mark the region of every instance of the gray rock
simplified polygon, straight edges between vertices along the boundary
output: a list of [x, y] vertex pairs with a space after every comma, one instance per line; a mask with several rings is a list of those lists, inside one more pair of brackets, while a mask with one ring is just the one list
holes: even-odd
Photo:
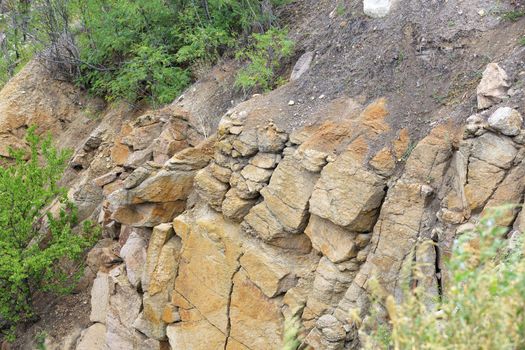
[[509, 107], [499, 107], [488, 119], [488, 123], [490, 127], [499, 132], [505, 135], [510, 136], [515, 136], [519, 134], [523, 123], [523, 119], [520, 113], [516, 110]]
[[298, 60], [294, 66], [290, 77], [290, 81], [294, 81], [300, 78], [310, 67], [311, 63], [313, 60], [315, 53], [310, 51], [303, 54]]
[[95, 322], [106, 323], [106, 318], [108, 305], [110, 292], [110, 283], [109, 278], [107, 273], [102, 272], [98, 272], [96, 279], [94, 280], [91, 292], [91, 308], [90, 321]]
[[124, 260], [126, 265], [126, 270], [128, 278], [132, 286], [137, 287], [141, 280], [142, 274], [146, 259], [146, 250], [147, 244], [145, 239], [135, 232], [132, 232], [126, 242], [119, 253]]

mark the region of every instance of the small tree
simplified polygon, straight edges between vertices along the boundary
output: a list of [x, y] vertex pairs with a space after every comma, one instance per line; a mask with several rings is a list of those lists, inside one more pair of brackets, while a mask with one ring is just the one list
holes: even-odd
[[[36, 291], [66, 292], [75, 286], [65, 268], [67, 260], [73, 261], [78, 260], [84, 251], [91, 243], [90, 237], [73, 233], [73, 228], [76, 223], [76, 214], [74, 205], [67, 200], [66, 191], [57, 184], [64, 171], [71, 152], [58, 150], [51, 145], [50, 138], [42, 139], [35, 135], [34, 128], [30, 128], [26, 138], [30, 150], [11, 150], [12, 163], [0, 169], [0, 319], [9, 326], [7, 335], [12, 338], [17, 323], [29, 320], [34, 317], [33, 304], [32, 299]], [[52, 206], [60, 208], [54, 216], [49, 212]]]

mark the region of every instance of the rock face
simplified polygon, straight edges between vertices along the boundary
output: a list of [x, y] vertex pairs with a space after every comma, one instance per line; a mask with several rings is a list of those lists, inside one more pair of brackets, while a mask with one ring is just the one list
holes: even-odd
[[[122, 107], [108, 114], [104, 122], [90, 127], [80, 139], [65, 182], [74, 184], [69, 195], [78, 204], [81, 217], [97, 220], [104, 229], [104, 237], [87, 256], [92, 283], [90, 324], [81, 334], [75, 349], [248, 349], [281, 349], [285, 320], [296, 315], [305, 330], [301, 336], [306, 349], [356, 349], [362, 340], [350, 315], [351, 310], [365, 317], [369, 311], [369, 279], [374, 277], [385, 291], [400, 299], [400, 270], [409, 258], [425, 264], [424, 277], [417, 281], [431, 297], [423, 302], [430, 306], [447, 282], [441, 263], [459, 234], [476, 223], [490, 208], [508, 202], [521, 204], [525, 187], [525, 142], [521, 109], [511, 102], [496, 106], [511, 94], [509, 77], [498, 64], [489, 64], [477, 89], [478, 109], [490, 109], [468, 117], [464, 130], [448, 124], [437, 125], [427, 135], [413, 135], [389, 122], [389, 103], [383, 98], [363, 106], [345, 96], [326, 103], [309, 125], [303, 126], [302, 120], [287, 125], [277, 119], [283, 108], [298, 108], [303, 102], [288, 104], [289, 95], [279, 107], [258, 96], [226, 112], [231, 105], [229, 99], [217, 102], [219, 109], [205, 112], [223, 117], [209, 126], [201, 124], [204, 109], [194, 107], [196, 93], [211, 101], [219, 97], [218, 88], [205, 92], [188, 91], [181, 101], [157, 111], [144, 111], [134, 114]], [[28, 93], [41, 102], [33, 117], [21, 104], [14, 104], [13, 112], [0, 120], [0, 156], [5, 156], [5, 144], [13, 145], [30, 121], [39, 123], [44, 131], [59, 132], [60, 123], [47, 115], [51, 108], [40, 93], [28, 86]], [[364, 12], [371, 17], [384, 17], [394, 8], [394, 0], [363, 1]], [[508, 209], [497, 223], [519, 231], [525, 226], [525, 215], [518, 209]], [[314, 53], [308, 52], [300, 58], [291, 78], [298, 87], [305, 82]], [[77, 115], [78, 110], [59, 102], [56, 107], [63, 114]], [[0, 96], [0, 113], [13, 101], [3, 92]]]

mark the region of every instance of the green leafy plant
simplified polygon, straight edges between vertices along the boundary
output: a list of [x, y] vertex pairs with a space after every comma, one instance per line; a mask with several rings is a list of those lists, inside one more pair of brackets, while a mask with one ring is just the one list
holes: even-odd
[[[429, 295], [423, 286], [405, 283], [403, 300], [397, 303], [393, 296], [384, 297], [379, 294], [377, 308], [386, 310], [388, 323], [382, 322], [380, 317], [371, 317], [370, 322], [372, 330], [366, 345], [368, 349], [457, 349], [461, 350], [474, 349], [525, 349], [525, 260], [523, 256], [523, 239], [511, 241], [503, 239], [508, 229], [497, 225], [498, 218], [506, 215], [515, 208], [509, 206], [496, 209], [491, 213], [484, 216], [475, 230], [462, 234], [455, 243], [451, 257], [447, 264], [446, 281], [442, 296], [437, 298]], [[415, 265], [412, 270], [412, 277], [419, 281], [426, 277], [422, 272], [423, 267]]]
[[37, 52], [38, 57], [46, 61], [44, 65], [55, 75], [72, 81], [96, 95], [105, 97], [108, 101], [124, 99], [132, 103], [144, 99], [155, 104], [170, 102], [187, 86], [197, 73], [192, 72], [192, 67], [202, 67], [213, 64], [220, 56], [231, 54], [245, 43], [250, 34], [255, 31], [261, 33], [276, 26], [275, 8], [290, 2], [289, 0], [156, 0], [140, 1], [123, 0], [6, 0], [2, 7], [8, 9], [0, 17], [0, 32], [7, 34], [3, 52], [4, 59], [0, 61], [1, 85]]
[[239, 51], [236, 56], [239, 59], [244, 59], [249, 62], [247, 66], [239, 72], [236, 81], [236, 85], [246, 91], [255, 88], [259, 88], [265, 91], [270, 90], [281, 83], [277, 74], [283, 59], [288, 58], [293, 54], [294, 42], [288, 38], [288, 33], [286, 29], [271, 28], [266, 32], [262, 34], [256, 33], [252, 35], [252, 44], [248, 47]]
[[510, 21], [515, 22], [525, 15], [525, 11], [521, 10], [511, 10], [513, 11], [509, 11], [502, 13], [502, 19]]
[[297, 316], [295, 316], [285, 320], [284, 328], [283, 345], [282, 350], [295, 350], [299, 347], [301, 343], [299, 340], [299, 334], [301, 329], [301, 325], [300, 320]]
[[66, 166], [71, 152], [58, 150], [52, 146], [50, 138], [42, 139], [36, 135], [34, 126], [28, 130], [27, 138], [28, 150], [11, 150], [12, 163], [0, 169], [0, 318], [10, 325], [6, 335], [11, 338], [18, 323], [34, 318], [33, 297], [36, 292], [49, 292], [66, 293], [74, 288], [76, 278], [80, 277], [81, 271], [77, 269], [77, 274], [73, 274], [67, 269], [68, 263], [78, 261], [85, 249], [93, 243], [95, 238], [91, 233], [77, 234], [72, 231], [76, 223], [76, 209], [72, 203], [67, 200], [66, 191], [57, 184]]

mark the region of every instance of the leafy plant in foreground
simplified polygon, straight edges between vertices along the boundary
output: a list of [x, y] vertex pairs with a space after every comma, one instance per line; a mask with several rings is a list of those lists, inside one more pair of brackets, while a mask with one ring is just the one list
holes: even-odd
[[13, 163], [0, 168], [0, 319], [9, 325], [7, 332], [8, 337], [12, 337], [17, 324], [34, 318], [33, 297], [37, 291], [47, 291], [61, 293], [71, 291], [74, 285], [75, 276], [71, 276], [65, 268], [67, 261], [75, 261], [79, 259], [86, 248], [91, 245], [93, 236], [76, 234], [72, 230], [76, 222], [76, 210], [73, 204], [67, 200], [65, 189], [60, 187], [57, 183], [61, 177], [71, 153], [67, 151], [59, 151], [51, 145], [50, 138], [42, 139], [35, 134], [34, 128], [29, 128], [26, 140], [30, 150], [12, 150]]
[[405, 290], [402, 302], [397, 303], [391, 295], [381, 301], [388, 315], [389, 323], [385, 324], [376, 318], [371, 319], [375, 324], [367, 342], [367, 347], [371, 349], [416, 349], [426, 350], [455, 349], [459, 350], [476, 349], [525, 349], [525, 260], [523, 254], [524, 245], [522, 238], [512, 242], [503, 238], [507, 229], [497, 225], [497, 217], [508, 214], [509, 208], [499, 208], [492, 215], [483, 217], [476, 229], [459, 237], [455, 243], [452, 255], [448, 263], [448, 272], [442, 300], [435, 300], [433, 306], [429, 306], [428, 299], [424, 289], [419, 286], [412, 290]]

